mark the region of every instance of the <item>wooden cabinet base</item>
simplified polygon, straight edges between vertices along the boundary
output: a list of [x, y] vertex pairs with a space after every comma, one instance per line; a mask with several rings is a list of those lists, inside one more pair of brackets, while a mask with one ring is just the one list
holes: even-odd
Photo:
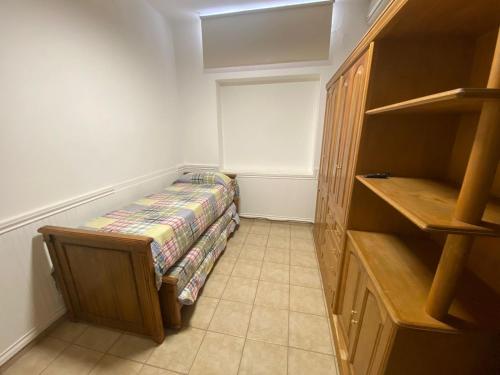
[[342, 336], [338, 315], [331, 315], [330, 320], [337, 358], [341, 375], [353, 374], [357, 375], [374, 374], [399, 375], [441, 375], [445, 374], [462, 375], [495, 374], [496, 364], [491, 361], [495, 353], [499, 353], [499, 342], [494, 336], [477, 333], [457, 334], [403, 328], [391, 322], [386, 332], [380, 330], [372, 348], [365, 348], [364, 356], [361, 360], [361, 366], [368, 366], [366, 371], [357, 371], [356, 364], [350, 356], [345, 342]]

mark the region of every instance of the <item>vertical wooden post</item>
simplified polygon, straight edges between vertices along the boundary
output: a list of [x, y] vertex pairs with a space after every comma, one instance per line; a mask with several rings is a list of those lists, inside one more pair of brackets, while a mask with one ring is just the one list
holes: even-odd
[[[457, 220], [473, 224], [480, 222], [487, 204], [500, 156], [500, 105], [496, 102], [485, 102], [482, 108], [474, 141], [454, 215]], [[426, 304], [426, 312], [439, 320], [445, 317], [453, 301], [457, 283], [465, 267], [473, 241], [473, 237], [469, 235], [448, 235]], [[496, 45], [487, 87], [492, 88], [500, 88], [500, 31], [497, 35]]]

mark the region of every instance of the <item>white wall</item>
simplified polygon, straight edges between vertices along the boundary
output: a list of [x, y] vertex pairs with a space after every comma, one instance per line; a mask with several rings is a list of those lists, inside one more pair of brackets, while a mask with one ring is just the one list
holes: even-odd
[[65, 311], [50, 275], [50, 266], [36, 229], [47, 223], [70, 226], [78, 225], [91, 217], [158, 189], [171, 181], [177, 174], [177, 166], [180, 162], [178, 100], [173, 43], [169, 26], [160, 15], [142, 0], [99, 1], [77, 0], [5, 0], [0, 3], [0, 159], [1, 184], [0, 191], [0, 364]]
[[[366, 1], [349, 1], [335, 1], [333, 13], [333, 22], [331, 40], [331, 57], [329, 62], [302, 64], [288, 64], [205, 71], [203, 67], [202, 41], [200, 20], [196, 17], [176, 19], [173, 25], [182, 113], [183, 112], [184, 133], [183, 142], [185, 164], [218, 167], [220, 163], [220, 149], [218, 127], [217, 82], [223, 80], [262, 77], [305, 75], [318, 75], [320, 79], [320, 106], [314, 130], [315, 134], [314, 167], [318, 169], [326, 93], [324, 88], [331, 76], [352, 50], [368, 27], [366, 19], [368, 5]], [[317, 178], [313, 175], [295, 176], [292, 171], [283, 170], [271, 176], [255, 173], [250, 176], [240, 175], [239, 181], [242, 189], [242, 214], [248, 216], [259, 216], [271, 218], [313, 220], [315, 204]], [[280, 189], [284, 181], [287, 188]]]

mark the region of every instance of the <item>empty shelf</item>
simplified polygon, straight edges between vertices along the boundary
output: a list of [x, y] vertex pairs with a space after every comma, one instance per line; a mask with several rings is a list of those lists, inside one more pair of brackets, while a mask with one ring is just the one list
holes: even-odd
[[366, 114], [371, 115], [385, 113], [464, 113], [480, 111], [484, 102], [489, 101], [500, 101], [500, 89], [472, 88], [461, 88], [409, 100], [373, 109], [367, 111]]
[[496, 200], [490, 200], [480, 224], [475, 225], [455, 220], [453, 215], [459, 192], [455, 187], [437, 181], [425, 179], [396, 177], [390, 177], [386, 179], [376, 179], [357, 176], [358, 180], [424, 231], [436, 231], [452, 233], [496, 236], [500, 236], [500, 203]]

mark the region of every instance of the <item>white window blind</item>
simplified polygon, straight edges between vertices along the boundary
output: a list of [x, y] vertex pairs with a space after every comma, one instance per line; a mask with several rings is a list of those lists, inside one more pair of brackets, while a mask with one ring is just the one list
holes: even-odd
[[240, 172], [299, 174], [312, 174], [314, 161], [314, 142], [317, 125], [320, 87], [318, 79], [314, 78], [298, 81], [251, 82], [224, 84], [219, 85], [219, 121], [221, 141], [222, 169]]

